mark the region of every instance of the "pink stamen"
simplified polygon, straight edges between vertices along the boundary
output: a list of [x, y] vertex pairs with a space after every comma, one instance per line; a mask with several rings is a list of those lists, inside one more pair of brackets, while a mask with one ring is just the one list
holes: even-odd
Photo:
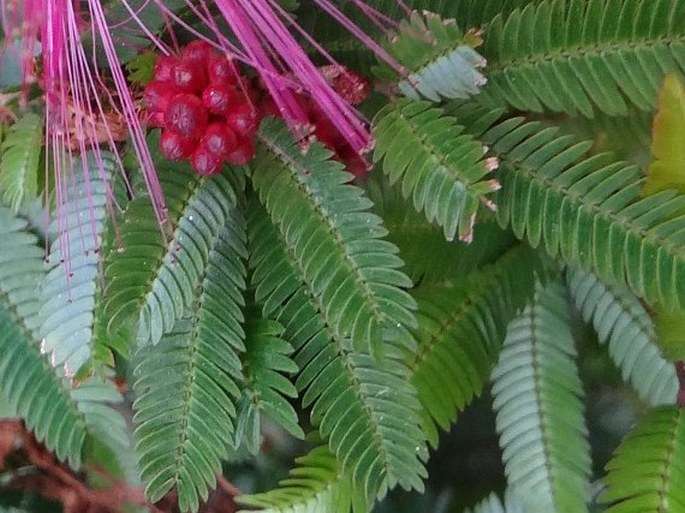
[[167, 55], [171, 53], [167, 46], [154, 34], [149, 30], [147, 26], [143, 23], [138, 14], [129, 4], [127, 0], [121, 0], [122, 4], [129, 14], [132, 19], [136, 21], [136, 22], [153, 44], [159, 49], [162, 54]]
[[98, 0], [90, 0], [89, 3], [93, 17], [93, 21], [98, 31], [121, 103], [122, 110], [132, 137], [133, 146], [143, 171], [144, 178], [158, 222], [162, 225], [166, 222], [166, 208], [162, 189], [157, 176], [153, 161], [146, 143], [145, 134], [135, 110], [135, 106], [125, 78], [121, 69], [110, 33], [108, 29], [102, 6]]
[[[117, 23], [109, 25], [110, 30], [115, 30], [123, 27], [129, 23], [130, 21], [134, 20], [133, 16], [129, 16], [129, 17]], [[135, 10], [135, 15], [138, 16], [140, 12], [147, 8], [151, 0], [146, 0], [139, 8]]]
[[393, 69], [401, 75], [405, 75], [406, 73], [403, 67], [383, 48], [360, 28], [341, 11], [328, 0], [314, 0], [315, 3], [332, 17], [380, 58]]
[[399, 28], [399, 23], [394, 20], [383, 13], [366, 4], [363, 0], [351, 0], [351, 3], [354, 5], [370, 19], [375, 26], [385, 33], [387, 33], [387, 26], [395, 28]]

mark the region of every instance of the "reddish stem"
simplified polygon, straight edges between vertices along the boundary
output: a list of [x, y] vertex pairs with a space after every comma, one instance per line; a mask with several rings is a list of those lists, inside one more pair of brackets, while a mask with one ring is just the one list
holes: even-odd
[[677, 405], [680, 407], [685, 407], [685, 361], [679, 361], [675, 363], [676, 372], [679, 382], [679, 387], [677, 399]]

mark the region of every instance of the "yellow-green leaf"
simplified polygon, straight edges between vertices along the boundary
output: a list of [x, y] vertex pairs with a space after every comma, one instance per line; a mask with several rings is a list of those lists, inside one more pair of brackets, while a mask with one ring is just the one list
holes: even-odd
[[654, 160], [649, 169], [648, 176], [643, 191], [643, 195], [649, 195], [667, 189], [676, 189], [685, 194], [685, 84], [679, 75], [673, 73], [666, 76], [662, 89], [653, 126], [653, 140], [651, 149]]

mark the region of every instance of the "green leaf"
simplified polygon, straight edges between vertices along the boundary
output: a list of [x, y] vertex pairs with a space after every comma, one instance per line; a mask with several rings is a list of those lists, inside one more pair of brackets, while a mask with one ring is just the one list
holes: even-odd
[[[343, 472], [334, 455], [324, 445], [315, 448], [306, 455], [295, 460], [297, 465], [290, 473], [289, 477], [281, 482], [278, 488], [263, 494], [243, 495], [236, 498], [239, 503], [264, 513], [366, 513], [371, 508], [360, 495], [355, 493], [349, 476]], [[247, 513], [246, 509], [241, 513]]]
[[375, 356], [382, 352], [384, 338], [406, 338], [406, 328], [415, 326], [414, 301], [404, 289], [413, 284], [399, 269], [403, 265], [396, 247], [382, 239], [387, 233], [380, 218], [368, 211], [372, 204], [359, 188], [349, 184], [354, 178], [343, 170], [340, 164], [330, 159], [330, 153], [318, 144], [313, 144], [304, 155], [285, 125], [270, 118], [263, 122], [260, 137], [262, 143], [254, 162], [253, 182], [261, 200], [292, 251], [301, 270], [339, 338], [350, 338], [357, 348], [369, 347]]
[[507, 105], [520, 110], [539, 112], [548, 110], [592, 117], [597, 110], [612, 115], [626, 115], [630, 104], [646, 112], [654, 107], [663, 75], [670, 71], [685, 71], [685, 46], [681, 43], [685, 33], [684, 0], [645, 2], [641, 0], [549, 0], [531, 3], [512, 12], [499, 14], [487, 27], [487, 37], [483, 53], [488, 61], [488, 83], [478, 100], [491, 105]]
[[571, 268], [566, 275], [570, 295], [586, 322], [591, 322], [601, 343], [606, 344], [611, 358], [621, 371], [623, 378], [631, 384], [642, 399], [654, 406], [662, 404], [673, 404], [678, 390], [678, 382], [674, 366], [661, 355], [659, 348], [662, 344], [663, 336], [657, 337], [654, 324], [649, 314], [630, 290], [623, 286], [609, 286], [602, 283], [594, 274]]
[[515, 237], [509, 232], [501, 229], [492, 215], [482, 217], [474, 234], [474, 241], [469, 244], [456, 244], [445, 239], [442, 228], [427, 221], [424, 215], [408, 207], [398, 186], [390, 186], [386, 176], [379, 173], [371, 176], [366, 185], [366, 190], [374, 204], [374, 210], [382, 219], [389, 232], [388, 240], [398, 246], [405, 265], [404, 271], [414, 283], [439, 285], [451, 283], [478, 268], [494, 262], [508, 249], [512, 248], [516, 243]]
[[421, 462], [426, 458], [425, 436], [420, 428], [419, 405], [415, 392], [409, 381], [409, 372], [402, 360], [406, 346], [393, 341], [386, 342], [382, 361], [371, 357], [367, 349], [356, 350], [350, 339], [340, 336], [324, 303], [313, 291], [312, 285], [300, 266], [294, 247], [286, 243], [257, 202], [250, 203], [248, 222], [251, 262], [256, 301], [262, 305], [264, 316], [279, 321], [285, 328], [284, 336], [295, 348], [294, 359], [300, 370], [295, 386], [302, 393], [303, 406], [312, 406], [311, 418], [347, 473], [351, 476], [359, 493], [371, 500], [378, 493], [382, 495], [397, 484], [403, 487], [421, 489], [425, 470]]
[[487, 61], [473, 49], [483, 44], [479, 34], [475, 32], [464, 33], [454, 19], [443, 20], [437, 13], [413, 11], [408, 21], [402, 21], [397, 32], [390, 35], [387, 47], [390, 53], [406, 70], [406, 78], [399, 81], [399, 90], [409, 98], [417, 100], [422, 96], [437, 103], [442, 98], [465, 99], [477, 94], [487, 81], [478, 69], [484, 67]]
[[0, 380], [3, 386], [1, 391], [12, 409], [25, 420], [27, 426], [46, 447], [55, 453], [60, 460], [68, 462], [70, 466], [76, 469], [80, 468], [82, 460], [82, 449], [86, 436], [86, 426], [75, 405], [70, 399], [68, 389], [54, 373], [48, 362], [31, 343], [28, 333], [22, 332], [15, 322], [5, 304], [0, 303], [0, 353], [4, 356], [0, 362]]
[[415, 293], [419, 306], [419, 327], [413, 331], [419, 345], [418, 351], [411, 355], [409, 364], [412, 374], [412, 381], [419, 393], [419, 399], [424, 409], [424, 427], [433, 446], [438, 446], [438, 433], [435, 425], [447, 431], [457, 416], [481, 391], [487, 382], [505, 336], [507, 324], [526, 304], [533, 297], [535, 278], [534, 272], [536, 255], [526, 248], [518, 247], [507, 252], [498, 261], [444, 287], [427, 286], [418, 288]]
[[53, 365], [63, 367], [65, 375], [72, 376], [92, 357], [94, 310], [101, 277], [99, 271], [102, 234], [106, 224], [110, 189], [110, 179], [116, 165], [109, 154], [103, 152], [99, 157], [90, 153], [83, 159], [74, 159], [71, 163], [72, 170], [62, 192], [64, 204], [52, 224], [50, 231], [56, 234], [45, 266], [46, 274], [40, 287], [42, 350], [49, 354]]
[[681, 241], [680, 232], [685, 214], [685, 197], [673, 191], [664, 191], [645, 198], [640, 197], [642, 172], [636, 166], [615, 160], [611, 154], [587, 155], [591, 143], [576, 141], [573, 137], [560, 135], [557, 129], [519, 118], [511, 118], [488, 129], [483, 120], [493, 118], [486, 110], [467, 105], [461, 111], [461, 120], [490, 147], [501, 163], [502, 188], [494, 198], [498, 206], [498, 219], [501, 226], [510, 226], [517, 237], [527, 239], [534, 248], [542, 244], [551, 255], [560, 257], [567, 262], [595, 272], [604, 282], [612, 284], [628, 284], [634, 293], [653, 304], [658, 304], [669, 310], [685, 308], [685, 247]]
[[126, 65], [126, 69], [128, 72], [128, 78], [131, 82], [145, 86], [154, 79], [154, 67], [158, 58], [158, 56], [152, 52], [144, 52], [131, 59]]
[[664, 81], [653, 126], [653, 137], [651, 151], [655, 161], [651, 164], [643, 192], [644, 196], [668, 189], [677, 189], [680, 193], [685, 193], [685, 85], [680, 77], [676, 74], [669, 74]]
[[10, 128], [0, 147], [0, 193], [3, 202], [9, 206], [16, 213], [23, 203], [35, 200], [38, 195], [38, 167], [40, 160], [40, 148], [43, 142], [42, 135], [43, 120], [39, 115], [28, 113]]
[[[171, 236], [165, 241], [163, 232], [156, 219], [148, 196], [144, 194], [132, 199], [119, 222], [118, 246], [113, 248], [106, 259], [105, 271], [106, 287], [104, 296], [106, 303], [101, 314], [109, 332], [113, 336], [122, 329], [131, 329], [139, 344], [157, 343], [165, 333], [170, 331], [191, 306], [196, 288], [200, 285], [208, 261], [210, 250], [237, 203], [236, 190], [243, 190], [242, 177], [236, 169], [228, 169], [223, 175], [202, 179], [192, 172], [186, 164], [174, 164], [158, 156], [156, 162], [168, 210], [168, 220]], [[151, 140], [150, 147], [157, 147], [157, 140]]]
[[[172, 487], [176, 486], [181, 511], [197, 511], [200, 501], [206, 500], [210, 490], [216, 486], [216, 474], [221, 471], [221, 461], [228, 457], [229, 447], [234, 445], [234, 426], [242, 372], [239, 354], [244, 351], [244, 334], [242, 326], [245, 282], [245, 224], [240, 211], [230, 204], [223, 207], [227, 210], [225, 223], [216, 234], [190, 308], [169, 333], [164, 334], [158, 345], [142, 347], [134, 373], [137, 378], [133, 386], [136, 396], [134, 401], [137, 447], [141, 476], [146, 485], [146, 494], [151, 502], [159, 501]], [[201, 220], [194, 218], [199, 226]]]
[[74, 469], [81, 468], [83, 445], [88, 435], [100, 437], [107, 443], [116, 443], [124, 438], [125, 421], [109, 405], [120, 401], [121, 397], [111, 383], [87, 382], [72, 390], [69, 383], [59, 377], [38, 346], [40, 322], [38, 288], [44, 275], [43, 252], [38, 246], [36, 237], [26, 230], [27, 222], [16, 217], [8, 208], [0, 206], [0, 282], [0, 384], [0, 390], [11, 409], [24, 419], [28, 429], [63, 461], [67, 461]]
[[263, 319], [249, 311], [245, 325], [245, 353], [243, 357], [244, 381], [238, 412], [235, 443], [245, 444], [252, 454], [256, 454], [261, 447], [260, 416], [266, 415], [297, 438], [304, 439], [304, 433], [298, 423], [297, 413], [287, 399], [297, 397], [297, 391], [285, 374], [297, 373], [298, 367], [290, 357], [293, 351], [292, 346], [281, 337], [285, 329], [277, 322]]
[[587, 510], [591, 462], [587, 428], [583, 417], [582, 388], [575, 362], [576, 353], [569, 325], [568, 308], [563, 288], [557, 284], [551, 284], [544, 288], [539, 287], [534, 302], [517, 318], [510, 323], [499, 362], [492, 373], [494, 406], [508, 483], [519, 492], [526, 505], [526, 510], [535, 511], [583, 512]]
[[616, 451], [614, 457], [606, 466], [608, 474], [603, 480], [607, 487], [601, 497], [603, 503], [611, 506], [606, 509], [606, 513], [648, 513], [673, 512], [685, 510], [685, 444], [685, 409], [673, 406], [658, 409], [647, 414], [627, 436]]
[[376, 139], [374, 162], [383, 161], [383, 170], [389, 177], [391, 183], [400, 183], [403, 196], [412, 199], [415, 210], [425, 212], [427, 219], [443, 227], [446, 239], [452, 241], [458, 232], [460, 240], [471, 241], [473, 237], [473, 227], [479, 205], [484, 204], [494, 210], [494, 205], [486, 196], [499, 187], [499, 182], [483, 179], [496, 164], [496, 159], [485, 160], [483, 145], [469, 135], [463, 134], [464, 128], [458, 125], [455, 119], [444, 115], [442, 109], [432, 108], [429, 103], [401, 100], [383, 108], [376, 116], [374, 123], [374, 135]]

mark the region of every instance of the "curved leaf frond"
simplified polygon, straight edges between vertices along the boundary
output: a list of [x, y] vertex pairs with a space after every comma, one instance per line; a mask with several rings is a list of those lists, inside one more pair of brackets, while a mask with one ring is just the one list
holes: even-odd
[[220, 229], [208, 257], [208, 262], [192, 306], [170, 333], [164, 335], [157, 346], [146, 346], [141, 349], [140, 359], [134, 371], [136, 399], [134, 403], [137, 446], [141, 476], [146, 485], [146, 493], [152, 503], [159, 500], [173, 487], [177, 487], [181, 511], [198, 510], [200, 500], [206, 500], [210, 491], [216, 484], [216, 473], [221, 472], [221, 461], [228, 457], [229, 446], [234, 444], [235, 407], [240, 393], [238, 386], [242, 376], [239, 353], [244, 351], [243, 311], [246, 270], [242, 260], [246, 257], [244, 220], [240, 211], [234, 208], [229, 211], [225, 225]]
[[421, 287], [415, 293], [419, 306], [419, 328], [413, 331], [419, 345], [418, 351], [411, 356], [409, 364], [412, 372], [412, 382], [416, 386], [425, 414], [424, 426], [433, 445], [437, 445], [438, 435], [435, 424], [444, 430], [448, 429], [458, 413], [479, 393], [487, 382], [505, 336], [507, 324], [527, 303], [533, 296], [535, 280], [534, 264], [536, 258], [533, 252], [522, 246], [507, 252], [495, 263], [473, 272], [466, 278], [444, 287]]
[[5, 305], [0, 302], [0, 352], [3, 356], [0, 360], [0, 379], [3, 385], [1, 391], [12, 409], [25, 420], [27, 426], [35, 435], [37, 439], [45, 444], [60, 460], [67, 461], [70, 466], [76, 469], [80, 468], [82, 461], [82, 450], [86, 435], [86, 426], [76, 406], [70, 399], [68, 389], [54, 373], [49, 363], [30, 342], [30, 333], [21, 331]]
[[40, 324], [39, 286], [45, 274], [43, 264], [43, 251], [37, 244], [37, 238], [27, 230], [27, 222], [14, 216], [10, 209], [0, 205], [0, 328], [0, 390], [12, 410], [24, 419], [29, 430], [62, 460], [77, 470], [81, 466], [83, 446], [87, 436], [96, 436], [106, 443], [120, 443], [125, 437], [125, 422], [108, 404], [121, 401], [121, 397], [111, 383], [92, 380], [82, 384], [76, 389], [71, 389], [70, 384], [58, 376], [38, 344]]
[[265, 414], [294, 436], [304, 439], [304, 433], [298, 423], [297, 413], [287, 399], [297, 397], [297, 391], [291, 382], [284, 374], [295, 374], [299, 368], [290, 357], [293, 351], [292, 346], [281, 337], [285, 329], [277, 322], [263, 319], [256, 315], [248, 313], [245, 325], [245, 353], [243, 357], [243, 366], [244, 382], [242, 388], [242, 394], [238, 407], [235, 442], [245, 444], [253, 455], [259, 451], [261, 442], [260, 417]]
[[316, 299], [320, 301], [330, 324], [339, 338], [352, 340], [356, 348], [368, 347], [375, 355], [381, 351], [384, 337], [405, 337], [407, 327], [414, 327], [416, 322], [413, 311], [417, 305], [404, 289], [411, 286], [411, 281], [398, 269], [403, 266], [396, 247], [381, 238], [388, 234], [379, 217], [369, 212], [371, 203], [359, 188], [349, 184], [353, 177], [342, 170], [342, 166], [329, 158], [331, 154], [318, 144], [313, 144], [304, 155], [285, 125], [273, 119], [263, 121], [260, 136], [262, 143], [254, 162], [253, 182], [261, 200], [289, 246]]
[[567, 273], [568, 291], [586, 322], [592, 322], [600, 342], [608, 346], [609, 355], [621, 371], [623, 379], [630, 382], [642, 399], [652, 405], [673, 404], [677, 396], [678, 384], [674, 365], [663, 357], [655, 340], [656, 335], [653, 321], [638, 299], [625, 287], [604, 285], [595, 275], [574, 268]]
[[212, 179], [201, 179], [185, 165], [175, 164], [159, 159], [158, 168], [168, 210], [168, 221], [174, 233], [167, 242], [155, 217], [148, 195], [142, 195], [132, 200], [122, 216], [118, 244], [108, 255], [105, 270], [106, 287], [103, 314], [108, 326], [109, 333], [114, 334], [124, 326], [132, 330], [139, 344], [157, 343], [164, 333], [169, 332], [192, 304], [195, 289], [199, 286], [206, 268], [209, 254], [221, 228], [225, 224], [237, 202], [235, 189], [241, 189], [240, 176], [232, 169]]
[[507, 250], [517, 244], [517, 240], [510, 231], [501, 229], [492, 215], [479, 219], [477, 232], [471, 244], [456, 244], [445, 239], [442, 228], [427, 221], [424, 215], [407, 206], [400, 189], [397, 185], [391, 187], [386, 176], [379, 173], [371, 176], [366, 185], [366, 190], [374, 204], [374, 210], [382, 219], [389, 232], [388, 240], [398, 246], [402, 258], [405, 263], [404, 271], [418, 286], [448, 284], [460, 279], [480, 267], [494, 262]]
[[577, 142], [572, 136], [560, 136], [557, 129], [519, 118], [511, 118], [489, 129], [482, 122], [483, 117], [493, 119], [487, 110], [465, 106], [462, 110], [462, 119], [468, 127], [472, 121], [475, 132], [485, 132], [481, 137], [501, 161], [502, 188], [494, 198], [498, 205], [498, 220], [502, 226], [510, 225], [517, 237], [526, 238], [534, 248], [542, 243], [549, 253], [588, 270], [592, 270], [606, 283], [627, 283], [638, 296], [669, 309], [685, 308], [685, 246], [682, 241], [682, 222], [685, 217], [685, 195], [679, 195], [674, 191], [664, 191], [645, 198], [641, 197], [642, 173], [639, 167], [615, 160], [611, 154], [588, 155], [589, 142]]
[[515, 10], [509, 15], [500, 15], [488, 25], [486, 45], [483, 52], [488, 60], [488, 85], [483, 91], [482, 102], [498, 105], [509, 105], [517, 109], [540, 112], [546, 109], [591, 117], [598, 110], [614, 115], [625, 115], [630, 104], [649, 112], [654, 106], [664, 73], [671, 71], [685, 71], [685, 1], [599, 0], [547, 0]]
[[35, 114], [29, 112], [10, 128], [0, 148], [0, 193], [3, 202], [16, 213], [23, 203], [35, 200], [38, 194], [38, 181], [37, 176], [40, 159], [40, 151], [36, 151], [41, 147], [42, 139], [42, 118]]
[[[50, 231], [57, 234], [51, 246], [46, 266], [47, 273], [40, 287], [42, 350], [50, 354], [53, 365], [63, 366], [66, 376], [73, 376], [91, 356], [93, 341], [93, 327], [96, 292], [100, 285], [99, 260], [103, 232], [107, 219], [107, 208], [109, 189], [108, 176], [98, 176], [96, 157], [92, 154], [82, 160], [76, 158], [73, 163], [74, 175], [64, 187], [65, 209], [53, 223]], [[100, 163], [106, 173], [113, 171], [115, 164], [103, 153]]]
[[459, 126], [454, 118], [443, 115], [442, 109], [432, 108], [429, 103], [401, 100], [385, 107], [376, 115], [374, 131], [376, 142], [374, 162], [383, 161], [383, 169], [392, 184], [399, 182], [404, 198], [412, 198], [415, 210], [425, 212], [426, 218], [442, 226], [447, 240], [453, 240], [457, 232], [461, 240], [470, 241], [477, 211], [481, 203], [494, 208], [494, 204], [485, 197], [499, 186], [495, 181], [483, 180], [494, 164], [485, 158], [483, 146], [471, 136], [463, 133], [463, 127]]
[[685, 510], [685, 412], [682, 408], [673, 406], [669, 408], [664, 407], [648, 413], [628, 435], [616, 451], [613, 458], [606, 466], [608, 474], [604, 479], [606, 488], [600, 499], [603, 503], [609, 505], [606, 513], [654, 513]]
[[293, 247], [287, 245], [258, 203], [251, 202], [249, 222], [251, 264], [257, 302], [263, 305], [263, 314], [280, 322], [285, 328], [284, 337], [292, 343], [296, 351], [294, 359], [301, 371], [295, 385], [303, 393], [304, 406], [312, 405], [311, 418], [343, 466], [366, 497], [371, 499], [378, 493], [383, 494], [398, 483], [404, 487], [421, 489], [425, 472], [421, 460], [426, 458], [424, 435], [420, 428], [419, 406], [406, 366], [399, 360], [405, 348], [389, 341], [384, 347], [385, 357], [381, 360], [375, 359], [365, 350], [356, 350], [349, 339], [341, 337], [326, 306], [314, 292], [312, 285], [302, 270]]
[[[354, 493], [351, 480], [342, 470], [334, 455], [324, 446], [318, 446], [306, 455], [295, 460], [297, 466], [290, 473], [290, 477], [282, 481], [279, 487], [266, 493], [240, 496], [237, 499], [239, 503], [262, 513], [366, 513], [370, 507], [359, 495]], [[247, 513], [246, 509], [240, 513]]]
[[486, 61], [474, 48], [483, 44], [480, 35], [474, 31], [465, 33], [454, 19], [443, 20], [439, 15], [428, 11], [419, 12], [415, 10], [410, 15], [409, 20], [401, 22], [397, 33], [390, 35], [388, 50], [406, 70], [406, 77], [399, 81], [399, 88], [402, 93], [413, 100], [417, 100], [422, 96], [436, 103], [443, 98], [458, 99], [465, 99], [477, 94], [486, 81], [479, 69], [485, 67]]
[[510, 323], [499, 361], [492, 374], [493, 385], [492, 390], [496, 420], [509, 485], [518, 491], [530, 511], [571, 511], [579, 513], [587, 511], [589, 480], [591, 469], [590, 448], [586, 437], [588, 433], [583, 416], [582, 388], [575, 362], [576, 351], [569, 325], [568, 306], [563, 288], [553, 282], [544, 288], [538, 287], [534, 303]]

